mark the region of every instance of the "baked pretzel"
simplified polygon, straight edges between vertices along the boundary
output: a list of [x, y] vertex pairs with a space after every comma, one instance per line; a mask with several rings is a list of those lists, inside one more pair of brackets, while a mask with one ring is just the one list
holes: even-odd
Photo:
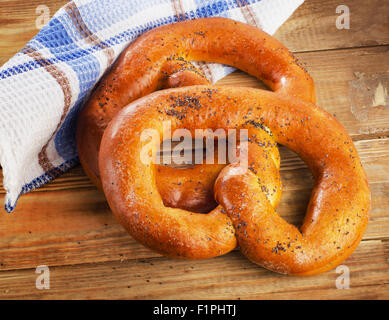
[[[312, 79], [298, 60], [285, 46], [259, 29], [227, 18], [203, 18], [164, 26], [152, 30], [142, 35], [123, 52], [108, 74], [104, 76], [79, 116], [77, 131], [77, 142], [79, 158], [86, 174], [99, 188], [101, 185], [97, 160], [101, 138], [106, 127], [116, 113], [127, 104], [156, 90], [165, 88], [208, 83], [204, 75], [187, 61], [192, 60], [223, 63], [240, 69], [260, 79], [274, 91], [299, 97], [308, 101], [315, 102], [315, 93]], [[214, 181], [222, 166], [205, 166], [197, 165], [189, 169], [177, 170], [162, 166], [158, 167], [158, 187], [166, 205], [201, 212], [205, 212], [214, 207], [212, 188]], [[197, 176], [196, 181], [188, 177]], [[208, 173], [200, 175], [204, 170]]]
[[[370, 193], [367, 180], [355, 147], [347, 132], [333, 116], [311, 103], [297, 98], [257, 89], [220, 86], [193, 86], [158, 91], [136, 101], [120, 111], [107, 127], [101, 143], [99, 163], [103, 189], [110, 207], [119, 221], [134, 238], [146, 246], [168, 257], [198, 259], [217, 256], [232, 250], [238, 244], [242, 253], [252, 261], [268, 269], [281, 273], [300, 275], [316, 274], [333, 268], [349, 256], [358, 245], [366, 228], [370, 203]], [[148, 142], [140, 139], [142, 131], [151, 128], [162, 134], [162, 121], [171, 120], [172, 129], [185, 128], [194, 133], [194, 128], [249, 129], [248, 170], [237, 163], [232, 163], [222, 170], [215, 183], [215, 196], [220, 205], [208, 214], [201, 214], [165, 206], [157, 189], [155, 165], [144, 162], [141, 158], [141, 150]], [[295, 151], [305, 161], [312, 172], [315, 184], [303, 223], [300, 230], [282, 219], [275, 211], [277, 197], [267, 183], [277, 184], [277, 175], [272, 177], [278, 165], [275, 143], [279, 143]], [[196, 99], [197, 107], [193, 109], [192, 99]]]

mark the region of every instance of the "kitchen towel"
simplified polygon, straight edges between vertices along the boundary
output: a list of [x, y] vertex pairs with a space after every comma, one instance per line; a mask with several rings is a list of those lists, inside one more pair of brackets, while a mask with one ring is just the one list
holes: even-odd
[[[0, 68], [0, 161], [3, 172], [3, 184], [6, 191], [5, 208], [9, 213], [14, 209], [19, 196], [43, 185], [77, 164], [78, 160], [75, 139], [75, 128], [77, 115], [90, 91], [126, 46], [142, 33], [155, 27], [183, 20], [216, 16], [227, 17], [253, 25], [272, 35], [304, 0], [73, 0], [62, 7], [40, 31], [24, 48]], [[217, 64], [200, 64], [200, 67], [211, 81], [215, 82], [235, 69]]]

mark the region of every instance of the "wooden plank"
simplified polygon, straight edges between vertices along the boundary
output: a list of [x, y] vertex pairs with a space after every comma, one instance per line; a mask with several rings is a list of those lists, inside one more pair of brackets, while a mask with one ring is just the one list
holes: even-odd
[[18, 0], [2, 0], [0, 10], [0, 66], [4, 64], [7, 60], [20, 50], [30, 40], [39, 32], [39, 30], [36, 25], [36, 21], [40, 14], [36, 12], [36, 8], [40, 5], [44, 5], [48, 7], [50, 11], [50, 18], [61, 7], [69, 1], [65, 0], [47, 0], [43, 1], [39, 0], [22, 1]]
[[[368, 2], [361, 0], [345, 0], [340, 3], [336, 0], [307, 0], [276, 33], [275, 37], [281, 41], [293, 51], [297, 52], [366, 46], [389, 44], [389, 22], [387, 18], [389, 14], [389, 6], [387, 1], [373, 0]], [[0, 66], [4, 63], [19, 50], [39, 31], [36, 27], [35, 22], [38, 16], [35, 11], [37, 6], [43, 4], [49, 7], [51, 17], [62, 5], [67, 4], [67, 0], [47, 0], [43, 3], [39, 0], [24, 1], [12, 0], [2, 0], [0, 14]], [[336, 19], [339, 15], [335, 13], [336, 7], [341, 4], [346, 5], [350, 8], [351, 25], [349, 30], [338, 30], [335, 25]]]
[[[25, 195], [21, 198], [15, 211], [11, 214], [2, 214], [0, 228], [0, 270], [33, 268], [42, 263], [53, 266], [157, 257], [160, 256], [135, 242], [118, 224], [108, 208], [103, 193], [94, 189], [79, 167], [35, 192]], [[367, 173], [371, 188], [373, 201], [370, 221], [363, 240], [374, 240], [389, 239], [389, 148], [389, 139], [375, 139], [355, 142]], [[284, 186], [282, 199], [277, 211], [288, 221], [297, 224], [302, 220], [306, 206], [309, 200], [312, 184], [311, 174], [303, 162], [291, 150], [281, 147], [281, 176]], [[70, 187], [67, 181], [67, 177], [81, 182]]]
[[[317, 97], [317, 104], [335, 116], [356, 140], [363, 136], [384, 136], [389, 134], [389, 59], [389, 46], [379, 46], [381, 47], [351, 49], [328, 51], [324, 54], [320, 52], [314, 52], [298, 53], [297, 55], [306, 65], [315, 82]], [[238, 71], [219, 81], [219, 84], [227, 85], [256, 87], [263, 88], [263, 84], [259, 83], [255, 78], [248, 76], [242, 72]]]
[[[285, 44], [291, 50], [295, 52], [324, 50], [340, 48], [348, 48], [389, 44], [389, 1], [375, 0], [366, 1], [360, 0], [344, 0], [340, 2], [337, 0], [306, 0], [290, 18], [279, 29], [274, 36]], [[336, 8], [340, 5], [345, 5], [349, 8], [350, 16], [350, 29], [336, 29], [336, 19], [341, 15], [336, 13]]]
[[340, 274], [334, 270], [316, 276], [306, 277], [293, 277], [276, 274], [259, 267], [248, 261], [237, 251], [218, 258], [196, 261], [186, 261], [161, 258], [143, 259], [53, 267], [50, 268], [50, 290], [35, 290], [36, 273], [35, 269], [2, 272], [0, 278], [0, 298], [61, 299], [208, 299], [274, 299], [344, 299], [348, 298], [369, 299], [389, 299], [389, 264], [387, 259], [389, 251], [388, 242], [377, 240], [363, 242], [352, 256], [342, 264], [350, 269], [350, 289], [336, 289], [336, 279]]

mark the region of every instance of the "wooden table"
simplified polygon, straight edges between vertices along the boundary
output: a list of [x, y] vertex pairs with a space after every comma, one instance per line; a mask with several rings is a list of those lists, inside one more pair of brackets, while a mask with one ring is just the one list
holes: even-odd
[[[336, 289], [335, 281], [340, 274], [334, 270], [312, 277], [294, 277], [279, 275], [252, 264], [237, 251], [217, 258], [201, 261], [178, 261], [165, 258], [145, 248], [130, 237], [115, 220], [107, 205], [103, 194], [96, 189], [86, 177], [79, 166], [35, 192], [22, 196], [14, 213], [0, 215], [0, 298], [76, 299], [84, 298], [155, 299], [281, 299], [389, 298], [389, 53], [389, 0], [345, 0], [341, 2], [350, 8], [351, 25], [349, 30], [338, 30], [335, 23], [337, 15], [335, 11], [340, 1], [328, 0], [307, 0], [280, 29], [274, 36], [280, 40], [305, 62], [316, 83], [318, 104], [331, 113], [344, 125], [353, 138], [358, 149], [371, 186], [372, 198], [371, 219], [363, 240], [356, 251], [344, 263], [350, 270], [350, 289]], [[52, 15], [67, 0], [2, 0], [0, 6], [0, 66], [37, 33], [35, 8], [41, 4], [49, 5]], [[281, 173], [285, 191], [278, 212], [289, 221], [297, 223], [302, 219], [311, 192], [312, 182], [310, 172], [300, 158], [285, 148], [281, 148], [282, 162]], [[36, 268], [39, 264], [50, 267], [50, 290], [36, 290]], [[241, 72], [236, 72], [221, 81], [222, 84], [261, 86], [257, 81]], [[0, 189], [0, 202], [4, 201], [4, 189]]]

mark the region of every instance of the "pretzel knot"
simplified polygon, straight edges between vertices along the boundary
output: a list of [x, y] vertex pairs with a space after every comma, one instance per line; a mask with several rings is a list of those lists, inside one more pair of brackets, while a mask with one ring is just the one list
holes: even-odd
[[[354, 144], [344, 128], [329, 114], [313, 104], [300, 99], [257, 89], [209, 86], [192, 86], [156, 92], [138, 100], [121, 110], [110, 123], [104, 133], [99, 154], [99, 165], [103, 188], [111, 209], [120, 222], [136, 240], [166, 256], [177, 258], [198, 259], [213, 257], [226, 253], [238, 246], [243, 254], [253, 262], [276, 272], [300, 275], [307, 275], [323, 272], [334, 267], [350, 255], [359, 243], [367, 224], [370, 201], [369, 187]], [[162, 135], [164, 120], [172, 123], [172, 130], [184, 128], [193, 133], [195, 129], [218, 128], [226, 130], [231, 128], [248, 130], [248, 165], [246, 169], [237, 163], [230, 163], [220, 172], [214, 187], [214, 194], [219, 206], [207, 214], [202, 214], [165, 206], [157, 188], [155, 164], [142, 162], [142, 149], [147, 142], [139, 138], [143, 130], [152, 128]], [[282, 219], [275, 210], [280, 198], [281, 188], [279, 173], [280, 159], [275, 143], [280, 143], [295, 151], [306, 162], [312, 173], [315, 184], [303, 223], [300, 229]], [[191, 107], [190, 100], [184, 97], [196, 98], [196, 108]]]

